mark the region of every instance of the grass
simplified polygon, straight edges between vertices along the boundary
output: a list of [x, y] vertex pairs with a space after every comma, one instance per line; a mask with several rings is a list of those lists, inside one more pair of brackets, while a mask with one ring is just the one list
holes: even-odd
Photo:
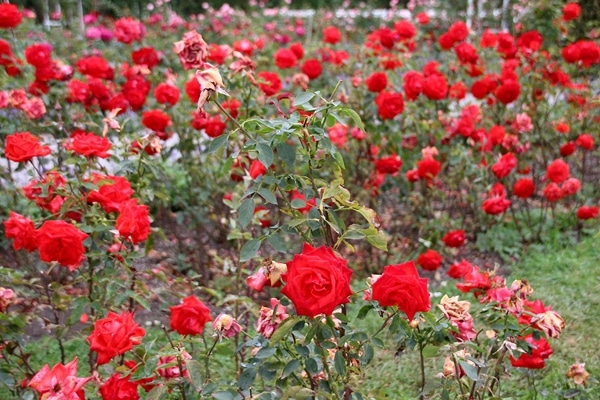
[[[556, 243], [547, 243], [544, 247], [530, 248], [516, 264], [509, 266], [510, 275], [506, 277], [509, 285], [514, 279], [527, 279], [535, 290], [531, 299], [542, 299], [546, 306], [551, 305], [565, 320], [566, 324], [561, 338], [549, 340], [555, 353], [547, 360], [546, 368], [540, 371], [520, 371], [505, 380], [504, 394], [516, 399], [564, 398], [558, 393], [568, 387], [565, 373], [574, 362], [584, 362], [590, 375], [589, 383], [593, 393], [575, 398], [599, 398], [600, 388], [598, 381], [600, 374], [600, 334], [600, 256], [600, 237], [588, 237], [575, 245], [567, 246]], [[420, 380], [418, 354], [414, 351], [407, 351], [396, 357], [393, 351], [379, 350], [371, 365], [365, 371], [364, 390], [375, 399], [416, 399]], [[426, 372], [429, 389], [439, 385], [439, 379], [433, 378], [441, 371], [443, 359], [439, 358], [426, 360]], [[439, 289], [451, 295], [455, 293], [453, 288], [448, 287]], [[530, 387], [531, 378], [535, 378], [535, 391]]]

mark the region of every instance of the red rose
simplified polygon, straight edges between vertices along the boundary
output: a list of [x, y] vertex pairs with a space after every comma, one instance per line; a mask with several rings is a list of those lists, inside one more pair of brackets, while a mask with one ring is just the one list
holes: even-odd
[[416, 312], [426, 312], [430, 310], [431, 306], [427, 279], [420, 277], [413, 261], [409, 261], [404, 263], [395, 265], [390, 265], [385, 267], [382, 275], [375, 282], [372, 287], [372, 299], [378, 301], [381, 306], [397, 306], [399, 310], [405, 313], [409, 320], [413, 321]]
[[560, 154], [562, 157], [566, 157], [574, 153], [576, 149], [576, 143], [571, 141], [566, 143], [560, 147]]
[[331, 315], [337, 307], [348, 302], [348, 298], [352, 293], [350, 282], [352, 270], [347, 267], [347, 261], [335, 255], [331, 248], [323, 246], [316, 249], [305, 243], [302, 252], [303, 253], [294, 255], [293, 259], [287, 263], [288, 269], [283, 278], [286, 284], [281, 293], [288, 297], [295, 306], [297, 314], [312, 317], [320, 314]]
[[259, 83], [258, 85], [260, 90], [267, 96], [271, 96], [279, 92], [282, 87], [282, 83], [277, 73], [264, 71], [257, 74]]
[[36, 238], [41, 261], [50, 262], [56, 261], [61, 265], [67, 267], [72, 271], [76, 269], [80, 265], [84, 258], [85, 249], [82, 242], [89, 236], [81, 231], [73, 225], [62, 220], [46, 220], [43, 224], [36, 232]]
[[452, 264], [448, 270], [447, 274], [452, 278], [459, 279], [463, 277], [468, 273], [472, 271], [473, 265], [466, 260], [461, 260], [460, 262]]
[[377, 104], [379, 116], [383, 119], [392, 119], [403, 112], [404, 108], [403, 96], [399, 93], [394, 93], [382, 91], [376, 96], [375, 103]]
[[414, 25], [409, 21], [404, 20], [400, 20], [394, 23], [394, 29], [400, 38], [404, 40], [408, 40], [413, 39], [416, 34], [416, 29]]
[[38, 138], [27, 132], [15, 132], [15, 133], [7, 136], [5, 144], [5, 157], [12, 161], [19, 162], [25, 162], [30, 160], [35, 157], [41, 157], [49, 155], [51, 151], [50, 147], [40, 144]]
[[403, 77], [403, 88], [407, 99], [411, 100], [415, 100], [422, 93], [423, 89], [423, 84], [424, 78], [422, 74], [416, 71], [408, 71]]
[[134, 64], [139, 65], [146, 65], [150, 69], [159, 64], [160, 62], [159, 56], [157, 52], [151, 47], [144, 47], [132, 52], [131, 56]]
[[146, 100], [146, 98], [151, 88], [151, 83], [146, 80], [141, 76], [137, 76], [133, 78], [126, 81], [122, 88], [122, 92], [125, 98], [133, 110], [136, 111], [142, 108]]
[[460, 247], [464, 245], [466, 241], [466, 236], [464, 230], [454, 230], [445, 234], [442, 240], [446, 246], [456, 248]]
[[513, 188], [513, 192], [515, 196], [525, 199], [530, 197], [534, 194], [535, 186], [533, 180], [529, 178], [521, 178], [515, 182]]
[[543, 194], [546, 199], [551, 202], [555, 202], [559, 200], [563, 197], [563, 192], [557, 183], [553, 182], [550, 182], [549, 184], [545, 186], [543, 190]]
[[462, 293], [474, 292], [476, 297], [485, 292], [491, 288], [491, 281], [488, 273], [482, 273], [477, 266], [471, 266], [471, 269], [467, 273], [462, 276], [463, 279], [463, 283], [457, 283], [456, 286]]
[[494, 94], [498, 100], [504, 104], [508, 104], [516, 100], [520, 94], [520, 86], [518, 82], [513, 80], [505, 80], [496, 90]]
[[469, 43], [463, 42], [456, 46], [454, 50], [460, 62], [464, 64], [473, 64], [478, 62], [479, 58], [476, 48]]
[[216, 115], [209, 118], [205, 121], [203, 128], [208, 136], [212, 138], [215, 138], [223, 134], [226, 127], [226, 123], [221, 120], [220, 116]]
[[323, 69], [321, 64], [318, 60], [313, 58], [314, 59], [308, 59], [304, 61], [301, 68], [302, 72], [308, 76], [310, 80], [318, 78], [321, 74]]
[[194, 296], [189, 296], [183, 299], [183, 303], [179, 305], [170, 307], [171, 313], [170, 325], [172, 330], [176, 331], [182, 335], [198, 335], [202, 333], [206, 323], [212, 320], [209, 308], [204, 305], [199, 299]]
[[102, 56], [90, 56], [86, 57], [82, 57], [77, 61], [76, 65], [79, 70], [81, 74], [90, 76], [101, 79], [112, 80], [114, 76], [114, 70]]
[[114, 373], [104, 384], [100, 386], [99, 391], [103, 400], [136, 400], [140, 399], [138, 392], [138, 383], [134, 381], [130, 381], [131, 375], [127, 375], [126, 377], [121, 377], [118, 373]]
[[594, 146], [594, 139], [591, 135], [587, 134], [582, 134], [577, 137], [575, 144], [586, 150], [592, 150]]
[[87, 338], [90, 343], [90, 349], [98, 353], [97, 365], [102, 365], [107, 363], [114, 357], [132, 349], [136, 345], [140, 344], [145, 334], [145, 330], [135, 323], [132, 312], [122, 312], [120, 315], [110, 311], [106, 317], [95, 322], [94, 329], [91, 335]]
[[336, 27], [332, 26], [329, 26], [324, 29], [323, 30], [323, 39], [325, 43], [334, 44], [338, 43], [341, 39], [341, 32]]
[[75, 131], [71, 137], [70, 141], [66, 142], [64, 146], [66, 149], [87, 157], [94, 157], [107, 158], [111, 155], [107, 152], [111, 149], [111, 143], [107, 138], [98, 136], [91, 132]]
[[448, 84], [446, 78], [443, 74], [439, 73], [435, 73], [425, 77], [423, 81], [423, 93], [428, 99], [433, 100], [441, 100], [445, 98], [447, 94], [448, 90]]
[[365, 81], [368, 90], [372, 92], [380, 92], [385, 89], [388, 83], [387, 76], [384, 72], [373, 72]]
[[116, 21], [114, 27], [114, 35], [117, 40], [122, 43], [130, 44], [134, 41], [138, 41], [142, 39], [145, 33], [144, 25], [141, 22], [130, 17], [121, 18]]
[[295, 53], [290, 49], [279, 49], [275, 52], [274, 57], [275, 63], [279, 69], [286, 69], [295, 67], [298, 63], [298, 59]]
[[167, 126], [171, 125], [171, 121], [169, 115], [164, 112], [160, 110], [151, 110], [149, 111], [144, 111], [142, 117], [142, 124], [147, 128], [159, 132], [165, 132]]
[[466, 96], [467, 90], [467, 86], [462, 82], [457, 82], [450, 86], [449, 91], [449, 97], [453, 99], [460, 100], [461, 100]]
[[449, 50], [454, 46], [455, 42], [454, 36], [453, 38], [447, 31], [446, 33], [442, 33], [438, 38], [438, 43], [441, 49], [444, 50]]
[[[60, 209], [64, 199], [56, 193], [56, 189], [64, 187], [66, 184], [65, 178], [59, 173], [55, 171], [49, 171], [42, 180], [33, 179], [30, 183], [23, 188], [23, 192], [28, 199], [35, 201], [38, 206], [53, 213], [57, 213]], [[44, 190], [41, 188], [47, 188]]]
[[491, 215], [495, 215], [503, 213], [510, 206], [511, 202], [504, 197], [495, 196], [485, 200], [482, 204], [482, 208], [484, 212]]
[[557, 159], [552, 162], [546, 169], [546, 177], [553, 182], [560, 183], [564, 181], [569, 178], [570, 172], [569, 165], [561, 159]]
[[51, 46], [47, 44], [32, 44], [25, 49], [25, 57], [27, 62], [31, 65], [37, 68], [47, 67], [51, 62]]
[[581, 8], [578, 3], [574, 2], [570, 2], [566, 4], [565, 4], [562, 11], [563, 11], [563, 20], [567, 22], [576, 19], [580, 16], [581, 10]]
[[22, 15], [17, 6], [13, 4], [6, 3], [2, 3], [0, 6], [0, 28], [7, 29], [15, 28], [21, 23], [22, 19]]
[[418, 176], [422, 179], [424, 178], [429, 180], [435, 178], [439, 172], [441, 168], [440, 162], [431, 157], [427, 157], [417, 162], [417, 172]]
[[154, 95], [156, 99], [159, 104], [164, 104], [172, 106], [176, 105], [178, 102], [180, 97], [180, 93], [178, 88], [168, 83], [163, 82], [158, 85], [157, 86], [154, 91]]
[[599, 212], [599, 208], [596, 206], [586, 206], [584, 205], [579, 208], [577, 212], [577, 218], [582, 220], [593, 219], [597, 217]]
[[419, 255], [417, 259], [417, 264], [419, 264], [422, 268], [426, 270], [433, 271], [437, 270], [441, 265], [443, 258], [436, 250], [428, 249], [427, 251]]
[[469, 34], [467, 25], [463, 22], [461, 21], [457, 21], [450, 26], [448, 30], [448, 34], [453, 38], [455, 42], [459, 42], [464, 40], [468, 37], [468, 33]]
[[109, 176], [96, 174], [93, 178], [93, 183], [98, 185], [98, 189], [90, 192], [87, 197], [87, 203], [99, 203], [106, 213], [115, 212], [119, 212], [124, 204], [130, 199], [134, 192], [129, 182], [124, 177], [107, 175]]
[[193, 76], [190, 80], [186, 82], [185, 86], [185, 90], [186, 94], [192, 103], [197, 103], [200, 95], [201, 90], [200, 88], [200, 84], [195, 76]]
[[491, 169], [494, 174], [498, 179], [502, 179], [509, 175], [509, 174], [517, 165], [517, 160], [514, 154], [509, 152], [505, 154], [500, 158], [498, 162], [491, 167]]
[[394, 175], [398, 173], [402, 165], [402, 159], [397, 155], [393, 155], [381, 158], [375, 161], [375, 167], [378, 173], [383, 174], [390, 174]]
[[510, 358], [512, 367], [518, 367], [532, 369], [542, 369], [545, 365], [545, 359], [549, 358], [554, 353], [548, 342], [543, 338], [535, 340], [531, 334], [524, 338], [523, 338], [531, 347], [530, 352], [520, 354], [518, 359], [515, 359], [511, 354]]
[[561, 186], [562, 196], [571, 196], [577, 193], [579, 190], [581, 186], [581, 182], [576, 178], [571, 177], [564, 181]]
[[517, 45], [520, 51], [525, 55], [530, 55], [536, 51], [540, 49], [543, 39], [542, 35], [536, 30], [531, 30], [520, 35], [517, 41]]
[[16, 250], [25, 249], [29, 252], [31, 252], [37, 248], [37, 244], [35, 228], [34, 224], [30, 219], [12, 211], [10, 211], [8, 219], [3, 222], [6, 237], [13, 240], [13, 248]]
[[250, 175], [252, 179], [256, 179], [259, 176], [263, 175], [267, 170], [267, 168], [258, 160], [253, 160], [250, 166], [249, 171], [249, 175]]
[[149, 207], [145, 205], [137, 205], [137, 199], [132, 199], [120, 205], [120, 213], [116, 221], [116, 228], [121, 236], [132, 242], [133, 244], [137, 244], [147, 239], [150, 232]]

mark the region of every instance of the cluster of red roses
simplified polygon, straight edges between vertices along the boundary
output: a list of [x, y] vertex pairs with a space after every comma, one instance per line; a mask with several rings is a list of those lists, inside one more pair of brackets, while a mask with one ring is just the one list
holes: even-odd
[[[75, 207], [77, 200], [68, 189], [67, 179], [58, 171], [52, 169], [22, 188], [26, 197], [51, 214], [55, 219], [47, 220], [36, 230], [33, 220], [11, 211], [9, 217], [4, 223], [6, 237], [13, 239], [14, 250], [25, 249], [30, 252], [38, 249], [41, 261], [56, 262], [72, 270], [77, 269], [85, 257], [85, 249], [83, 243], [89, 236], [69, 221], [81, 222], [83, 209]], [[148, 237], [150, 230], [149, 210], [147, 206], [138, 204], [137, 199], [130, 198], [134, 192], [126, 178], [93, 172], [90, 176], [83, 178], [98, 188], [80, 193], [88, 204], [98, 203], [106, 213], [119, 213], [114, 224], [121, 238], [134, 244], [140, 243]], [[36, 157], [46, 157], [52, 152], [49, 146], [41, 144], [38, 138], [27, 132], [18, 132], [8, 136], [6, 140], [5, 155], [9, 160], [20, 163], [31, 162]], [[111, 147], [110, 141], [93, 133], [78, 130], [74, 132], [69, 140], [64, 143], [64, 147], [76, 154], [90, 158], [98, 157], [107, 158]]]

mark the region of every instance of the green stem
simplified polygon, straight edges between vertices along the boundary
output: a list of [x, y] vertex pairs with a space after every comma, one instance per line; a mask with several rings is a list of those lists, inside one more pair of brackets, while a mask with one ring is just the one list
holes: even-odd
[[174, 345], [174, 344], [164, 323], [161, 327], [165, 334], [172, 349], [177, 351], [177, 361], [179, 369], [180, 376], [182, 379], [179, 384], [179, 385], [183, 400], [187, 400], [184, 384], [185, 375], [184, 373], [183, 366], [180, 349]]

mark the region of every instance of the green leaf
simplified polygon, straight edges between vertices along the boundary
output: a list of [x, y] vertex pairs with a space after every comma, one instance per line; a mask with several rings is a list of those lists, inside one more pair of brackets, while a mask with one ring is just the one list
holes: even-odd
[[204, 382], [202, 371], [202, 367], [199, 361], [190, 359], [189, 360], [185, 360], [186, 368], [189, 373], [190, 379], [194, 387], [199, 391], [201, 390]]
[[306, 202], [302, 199], [298, 198], [297, 199], [293, 199], [290, 203], [291, 207], [295, 209], [298, 209], [302, 208], [306, 206]]
[[478, 375], [478, 368], [473, 365], [463, 360], [459, 360], [460, 367], [462, 368], [465, 373], [470, 379], [474, 381], [478, 381], [479, 376]]
[[238, 393], [232, 390], [228, 390], [230, 391], [223, 391], [215, 392], [212, 394], [212, 398], [219, 400], [234, 400]]
[[286, 365], [283, 370], [281, 378], [286, 378], [290, 375], [300, 367], [300, 363], [298, 359], [294, 359], [289, 362]]
[[244, 369], [240, 376], [238, 380], [238, 387], [242, 390], [246, 390], [250, 388], [253, 384], [256, 378], [257, 374], [257, 370], [253, 367], [249, 367], [245, 369]]
[[437, 346], [430, 345], [426, 345], [423, 349], [423, 351], [422, 353], [424, 358], [430, 358], [434, 357], [438, 354], [438, 350], [439, 350]]
[[282, 161], [289, 167], [293, 167], [295, 163], [296, 155], [295, 147], [289, 144], [285, 143], [279, 143], [276, 147], [277, 152]]
[[215, 152], [221, 148], [224, 144], [228, 142], [229, 136], [230, 135], [220, 135], [212, 140], [209, 145], [208, 149], [208, 153], [210, 154]]
[[268, 358], [272, 356], [277, 352], [277, 348], [273, 347], [265, 347], [260, 349], [254, 357], [258, 359], [263, 359]]
[[256, 148], [258, 152], [258, 158], [261, 163], [267, 168], [269, 168], [273, 162], [274, 160], [274, 155], [273, 151], [270, 146], [264, 143], [259, 143], [256, 147]]
[[279, 326], [273, 334], [270, 339], [270, 346], [274, 346], [278, 342], [287, 335], [301, 318], [299, 317], [289, 317], [279, 325]]
[[305, 367], [308, 372], [312, 374], [316, 374], [320, 371], [319, 370], [318, 364], [315, 359], [311, 358], [309, 358], [305, 360]]
[[13, 388], [15, 385], [15, 381], [14, 377], [4, 372], [0, 371], [0, 382], [5, 385], [9, 387], [9, 388]]
[[364, 319], [369, 312], [369, 311], [373, 309], [375, 307], [371, 304], [366, 304], [368, 305], [363, 306], [359, 311], [356, 318], [359, 319]]
[[155, 386], [148, 394], [146, 398], [148, 400], [160, 400], [167, 392], [168, 388], [169, 387], [165, 385], [161, 385], [159, 386]]
[[369, 364], [372, 360], [374, 356], [374, 350], [372, 346], [370, 344], [366, 343], [363, 347], [363, 353], [360, 357], [361, 363], [361, 365], [365, 365]]
[[299, 386], [293, 386], [286, 389], [283, 394], [282, 399], [285, 400], [291, 399], [298, 400], [302, 400], [314, 398], [315, 394], [316, 394], [313, 390]]
[[254, 257], [257, 253], [261, 245], [262, 241], [261, 239], [254, 238], [245, 243], [240, 252], [240, 262], [244, 262], [249, 260]]
[[367, 235], [366, 238], [369, 243], [373, 246], [381, 250], [386, 251], [387, 251], [387, 245], [388, 239], [384, 232], [379, 231], [377, 234], [373, 235]]
[[315, 97], [315, 94], [311, 92], [304, 92], [295, 97], [293, 105], [296, 107], [303, 105], [307, 103]]
[[277, 205], [277, 200], [275, 196], [272, 192], [265, 188], [260, 188], [257, 193], [266, 201], [269, 203]]
[[244, 228], [250, 223], [254, 214], [254, 210], [255, 206], [253, 197], [248, 199], [244, 200], [238, 210], [238, 221], [241, 227]]
[[334, 359], [334, 365], [337, 373], [341, 376], [345, 376], [346, 372], [346, 361], [343, 355], [342, 351], [338, 350], [335, 354]]
[[270, 234], [267, 238], [268, 243], [277, 251], [282, 253], [286, 253], [287, 249], [284, 241], [281, 235], [277, 233]]
[[353, 121], [356, 126], [362, 130], [364, 130], [364, 124], [359, 115], [354, 110], [349, 108], [344, 108], [346, 109], [341, 110], [341, 112], [349, 116]]

